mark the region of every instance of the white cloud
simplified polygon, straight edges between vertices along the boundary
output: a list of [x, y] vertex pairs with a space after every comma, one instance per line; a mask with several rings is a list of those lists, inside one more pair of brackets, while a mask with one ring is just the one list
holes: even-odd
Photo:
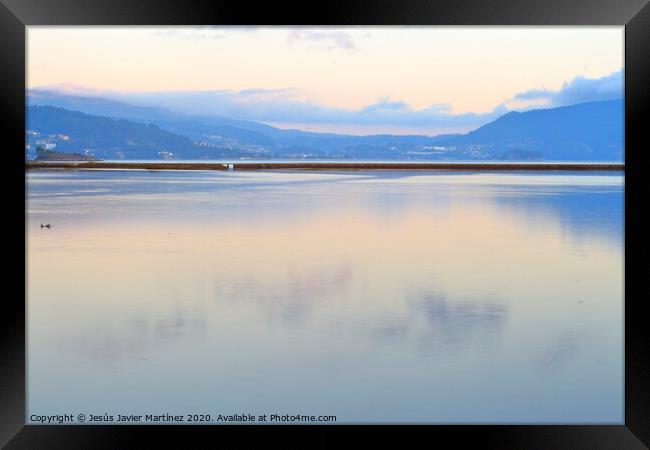
[[183, 38], [184, 39], [223, 39], [232, 36], [231, 32], [249, 32], [254, 31], [257, 27], [228, 27], [208, 25], [209, 26], [177, 27], [172, 27], [161, 30], [157, 30], [153, 32], [154, 36]]
[[624, 98], [624, 87], [623, 72], [622, 69], [609, 75], [596, 79], [579, 76], [568, 82], [565, 82], [560, 90], [555, 91], [546, 89], [534, 89], [523, 92], [516, 95], [506, 103], [511, 107], [524, 106], [540, 106], [553, 107], [581, 103], [591, 101], [601, 101], [619, 99]]
[[290, 45], [297, 45], [301, 44], [308, 45], [312, 48], [327, 50], [341, 49], [346, 50], [357, 50], [358, 48], [350, 34], [343, 31], [333, 31], [306, 29], [301, 29], [297, 28], [290, 31], [287, 37], [287, 43]]

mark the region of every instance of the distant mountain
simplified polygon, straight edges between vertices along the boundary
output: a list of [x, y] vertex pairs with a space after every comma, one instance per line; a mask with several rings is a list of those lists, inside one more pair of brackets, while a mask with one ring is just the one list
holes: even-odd
[[27, 131], [30, 148], [35, 149], [40, 146], [49, 150], [56, 148], [57, 152], [76, 152], [104, 159], [161, 159], [172, 155], [181, 154], [193, 157], [200, 157], [201, 149], [188, 138], [171, 133], [151, 124], [144, 124], [126, 120], [95, 116], [50, 106], [32, 106], [27, 108]]
[[624, 103], [621, 99], [611, 101], [591, 102], [555, 108], [507, 113], [494, 121], [466, 134], [445, 140], [444, 145], [479, 152], [495, 157], [514, 151], [542, 154], [545, 160], [589, 160], [616, 161], [623, 160], [624, 140]]
[[163, 108], [135, 105], [101, 97], [86, 95], [73, 95], [45, 89], [31, 89], [27, 95], [28, 105], [54, 106], [70, 110], [77, 111], [92, 115], [112, 117], [142, 122], [159, 124], [165, 127], [182, 127], [195, 133], [200, 130], [199, 137], [205, 134], [213, 134], [215, 128], [226, 127], [232, 131], [237, 130], [245, 130], [263, 134], [271, 138], [321, 135], [325, 134], [306, 132], [298, 130], [279, 129], [259, 122], [226, 118], [215, 116], [195, 116], [174, 112]]
[[176, 121], [183, 122], [199, 122], [210, 125], [235, 127], [268, 134], [278, 130], [273, 127], [256, 122], [216, 117], [189, 116], [162, 108], [136, 105], [95, 96], [83, 95], [74, 95], [43, 89], [31, 89], [27, 94], [27, 103], [32, 106], [40, 105], [54, 106], [70, 110], [77, 111], [92, 115], [111, 117], [150, 123], [159, 121], [169, 123]]
[[133, 105], [100, 97], [86, 96], [77, 96], [41, 89], [31, 89], [27, 95], [27, 103], [31, 106], [54, 106], [69, 110], [77, 111], [92, 115], [126, 119], [140, 121], [166, 120], [177, 119], [179, 115], [162, 108], [149, 107]]
[[[623, 101], [592, 102], [563, 107], [509, 113], [465, 135], [413, 136], [391, 135], [357, 136], [279, 129], [262, 123], [218, 117], [188, 116], [161, 108], [139, 106], [97, 97], [71, 95], [41, 90], [33, 90], [28, 93], [28, 128], [34, 132], [43, 134], [69, 134], [69, 141], [52, 141], [58, 151], [82, 151], [104, 159], [124, 159], [165, 158], [188, 159], [246, 158], [311, 159], [470, 160], [550, 160], [623, 161], [624, 136]], [[32, 135], [28, 141], [35, 143], [37, 139]], [[50, 110], [38, 105], [50, 105]]]
[[[114, 119], [123, 119], [144, 124], [151, 124], [177, 135], [188, 137], [202, 149], [200, 158], [283, 158], [300, 159], [304, 158], [335, 159], [427, 159], [436, 151], [431, 147], [438, 142], [453, 135], [431, 136], [395, 136], [391, 135], [355, 136], [330, 133], [319, 133], [277, 128], [256, 122], [217, 117], [188, 116], [160, 108], [144, 107], [106, 99], [99, 97], [77, 96], [42, 90], [33, 90], [28, 93], [28, 106], [51, 106]], [[175, 153], [175, 157], [185, 159], [197, 159], [184, 151]], [[132, 147], [123, 152], [125, 159], [136, 159]]]

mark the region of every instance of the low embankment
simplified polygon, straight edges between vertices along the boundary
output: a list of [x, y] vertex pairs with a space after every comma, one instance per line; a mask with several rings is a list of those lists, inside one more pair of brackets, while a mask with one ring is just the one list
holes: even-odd
[[445, 162], [339, 162], [238, 162], [231, 163], [175, 162], [115, 162], [93, 161], [72, 162], [68, 161], [26, 161], [26, 169], [113, 169], [122, 170], [126, 169], [139, 170], [282, 170], [290, 169], [311, 170], [371, 170], [375, 169], [386, 170], [486, 170], [492, 171], [533, 170], [577, 170], [600, 171], [624, 171], [625, 167], [624, 163], [492, 163], [487, 162], [467, 163]]

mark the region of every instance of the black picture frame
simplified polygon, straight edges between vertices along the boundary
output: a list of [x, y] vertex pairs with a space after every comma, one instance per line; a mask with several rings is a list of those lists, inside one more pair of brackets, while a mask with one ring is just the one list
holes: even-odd
[[[25, 136], [25, 27], [31, 25], [180, 25], [231, 24], [284, 25], [625, 25], [625, 259], [625, 423], [620, 425], [419, 426], [366, 427], [374, 439], [404, 443], [416, 433], [432, 444], [451, 439], [456, 447], [465, 446], [529, 449], [640, 449], [650, 447], [650, 349], [644, 307], [647, 300], [641, 285], [645, 271], [643, 261], [645, 220], [642, 213], [643, 153], [649, 150], [647, 124], [650, 102], [650, 6], [647, 0], [450, 0], [433, 2], [424, 0], [376, 1], [348, 0], [282, 5], [272, 2], [152, 0], [0, 0], [0, 37], [2, 60], [0, 75], [0, 113], [5, 129], [2, 142], [9, 168], [2, 174], [9, 187], [5, 194], [5, 212], [13, 226], [4, 234], [7, 241], [26, 230], [17, 217], [24, 217], [25, 181], [23, 148]], [[15, 254], [5, 256], [11, 282], [18, 289], [3, 296], [1, 333], [0, 406], [0, 444], [10, 448], [128, 448], [136, 437], [164, 443], [166, 448], [193, 438], [221, 438], [226, 434], [237, 433], [239, 446], [254, 437], [269, 438], [285, 427], [243, 426], [25, 426], [25, 381], [26, 365], [24, 247], [16, 246]], [[334, 445], [339, 441], [328, 441], [332, 431], [350, 431], [350, 426], [291, 426], [289, 432], [308, 431], [322, 437], [305, 442]]]

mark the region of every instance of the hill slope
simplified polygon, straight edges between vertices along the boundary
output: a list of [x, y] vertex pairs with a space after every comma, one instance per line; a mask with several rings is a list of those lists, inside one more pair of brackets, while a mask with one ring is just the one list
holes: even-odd
[[540, 152], [545, 160], [612, 160], [616, 161], [623, 160], [624, 138], [624, 104], [622, 100], [609, 101], [583, 103], [569, 106], [520, 112], [511, 112], [469, 133], [446, 140], [444, 144], [468, 149], [473, 147], [494, 156], [510, 151]]
[[96, 116], [49, 106], [32, 106], [27, 109], [27, 125], [29, 142], [34, 149], [39, 145], [48, 146], [62, 152], [80, 152], [104, 159], [120, 159], [124, 158], [135, 159], [162, 159], [168, 154], [181, 154], [196, 157], [200, 156], [200, 149], [188, 138], [161, 129], [155, 125], [139, 123], [127, 120]]

